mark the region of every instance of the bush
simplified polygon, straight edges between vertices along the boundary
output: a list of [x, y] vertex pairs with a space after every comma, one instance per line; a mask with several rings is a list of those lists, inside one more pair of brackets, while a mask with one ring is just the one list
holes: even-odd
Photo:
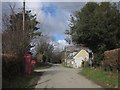
[[102, 63], [102, 65], [104, 69], [104, 70], [109, 71], [116, 72], [120, 71], [120, 66], [119, 68], [120, 63], [119, 60], [120, 52], [120, 48], [116, 49], [114, 49], [109, 51], [105, 51], [104, 54], [104, 59]]
[[3, 79], [11, 80], [15, 78], [18, 74], [22, 73], [22, 60], [17, 58], [11, 57], [4, 57], [3, 55], [2, 60], [2, 73]]

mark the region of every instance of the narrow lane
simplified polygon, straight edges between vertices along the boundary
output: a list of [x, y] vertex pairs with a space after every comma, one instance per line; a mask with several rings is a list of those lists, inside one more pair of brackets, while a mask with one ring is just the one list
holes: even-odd
[[83, 76], [78, 74], [78, 73], [81, 69], [66, 68], [59, 64], [56, 64], [52, 66], [52, 67], [48, 69], [36, 70], [36, 72], [44, 72], [40, 79], [35, 87], [36, 88], [100, 88], [102, 87], [98, 85], [91, 81], [87, 79]]

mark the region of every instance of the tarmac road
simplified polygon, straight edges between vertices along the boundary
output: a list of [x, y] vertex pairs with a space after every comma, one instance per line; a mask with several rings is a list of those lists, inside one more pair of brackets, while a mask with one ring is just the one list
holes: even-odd
[[35, 87], [36, 88], [102, 88], [102, 87], [87, 79], [83, 76], [78, 74], [78, 72], [82, 69], [78, 68], [80, 69], [67, 68], [63, 66], [60, 64], [54, 64], [51, 68], [39, 70], [34, 70], [37, 72], [44, 72], [42, 76], [41, 75], [40, 79]]

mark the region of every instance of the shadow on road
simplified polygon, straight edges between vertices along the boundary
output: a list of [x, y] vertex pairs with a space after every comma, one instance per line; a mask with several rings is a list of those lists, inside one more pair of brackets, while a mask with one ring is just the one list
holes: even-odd
[[36, 86], [37, 85], [48, 82], [49, 80], [50, 82], [50, 79], [39, 83], [33, 84], [27, 87], [28, 88], [32, 88]]
[[[44, 72], [33, 72], [33, 73], [35, 77], [33, 80], [34, 81], [30, 81], [32, 82], [25, 88], [35, 88], [35, 87], [38, 83], [39, 79], [40, 79]], [[40, 82], [43, 83], [45, 82]], [[47, 82], [47, 81], [46, 80], [46, 82]]]

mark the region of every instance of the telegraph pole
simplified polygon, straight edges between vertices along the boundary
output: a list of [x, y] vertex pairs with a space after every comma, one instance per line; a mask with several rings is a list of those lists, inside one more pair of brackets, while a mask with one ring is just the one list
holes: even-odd
[[[24, 48], [24, 41], [25, 37], [24, 39], [25, 26], [25, 0], [23, 0], [23, 48]], [[23, 49], [23, 53], [24, 53], [24, 49]]]
[[120, 0], [118, 3], [118, 9], [120, 13]]
[[25, 26], [25, 0], [23, 2], [23, 34], [24, 36]]

